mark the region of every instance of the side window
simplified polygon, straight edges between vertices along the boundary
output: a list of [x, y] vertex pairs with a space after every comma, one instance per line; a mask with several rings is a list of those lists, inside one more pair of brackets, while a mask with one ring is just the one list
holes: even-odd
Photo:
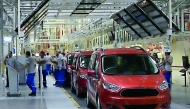
[[92, 54], [89, 64], [89, 69], [94, 70], [94, 69], [95, 65], [94, 67], [96, 56], [96, 54]]
[[97, 54], [93, 54], [95, 55], [94, 58], [92, 65], [92, 69], [95, 70], [97, 58]]
[[77, 59], [77, 55], [75, 55], [73, 61], [72, 65], [76, 65]]
[[74, 57], [72, 65], [75, 65], [76, 63], [76, 57]]
[[78, 68], [78, 63], [79, 59], [77, 55], [76, 59], [76, 63], [75, 64], [77, 70]]
[[99, 66], [98, 55], [95, 61], [95, 72], [98, 77], [99, 74]]

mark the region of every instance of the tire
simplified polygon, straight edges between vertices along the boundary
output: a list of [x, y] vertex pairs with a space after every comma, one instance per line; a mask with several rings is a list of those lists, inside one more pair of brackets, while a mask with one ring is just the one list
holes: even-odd
[[97, 96], [96, 103], [97, 107], [96, 105], [97, 109], [102, 109], [101, 102], [99, 96]]
[[86, 102], [87, 108], [92, 108], [93, 106], [93, 105], [90, 100], [90, 97], [88, 92], [87, 90]]

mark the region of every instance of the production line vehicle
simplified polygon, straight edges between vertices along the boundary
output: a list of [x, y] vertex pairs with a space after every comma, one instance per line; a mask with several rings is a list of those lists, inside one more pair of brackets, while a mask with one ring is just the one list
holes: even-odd
[[88, 70], [88, 67], [91, 55], [94, 52], [92, 51], [79, 51], [81, 52], [77, 52], [74, 57], [73, 60], [72, 66], [71, 67], [72, 71], [71, 78], [71, 92], [75, 92], [74, 91], [76, 92], [76, 96], [78, 96], [78, 97], [82, 95], [84, 93], [86, 93], [86, 82]]
[[69, 86], [70, 86], [71, 80], [71, 75], [72, 71], [71, 67], [73, 62], [73, 60], [75, 53], [73, 52], [71, 53], [67, 53], [66, 56], [67, 61], [66, 66], [67, 70], [66, 75], [66, 85]]
[[166, 73], [166, 70], [158, 69], [152, 59], [144, 50], [135, 48], [118, 48], [114, 49], [103, 49], [94, 51], [92, 55], [89, 63], [87, 81], [87, 90], [86, 103], [88, 108], [90, 108], [94, 105], [98, 109], [170, 109], [171, 100], [171, 96], [167, 81], [165, 79], [164, 75], [162, 75]]

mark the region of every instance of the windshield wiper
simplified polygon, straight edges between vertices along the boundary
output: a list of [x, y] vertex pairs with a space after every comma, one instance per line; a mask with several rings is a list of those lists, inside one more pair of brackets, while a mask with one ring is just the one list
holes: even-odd
[[147, 74], [142, 74], [134, 73], [136, 74], [131, 74], [134, 75], [149, 75]]
[[103, 74], [110, 75], [116, 75], [118, 74], [112, 73], [105, 73]]

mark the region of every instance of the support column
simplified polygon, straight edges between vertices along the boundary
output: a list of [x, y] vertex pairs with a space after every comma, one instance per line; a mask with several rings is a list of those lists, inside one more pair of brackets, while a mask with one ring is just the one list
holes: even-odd
[[[13, 11], [13, 36], [16, 38], [13, 38], [17, 40], [17, 34], [15, 37], [15, 31], [14, 31], [16, 28], [16, 20], [17, 22], [16, 17], [16, 8], [14, 6]], [[14, 51], [17, 52], [14, 50], [18, 50], [16, 49], [17, 43], [16, 41], [13, 41], [12, 48], [13, 46], [12, 50], [15, 55], [16, 54], [16, 60], [17, 58], [17, 54], [18, 53], [14, 53]]]
[[113, 30], [115, 37], [113, 48], [117, 48], [117, 29], [115, 29], [116, 27], [114, 20], [113, 23], [113, 27], [114, 29]]
[[178, 7], [177, 10], [177, 25], [180, 29], [180, 11]]
[[[20, 21], [21, 23], [20, 18], [20, 0], [17, 1], [18, 5], [18, 20], [17, 18], [18, 22], [18, 37], [17, 39], [16, 37], [16, 56], [18, 56], [18, 50], [19, 52], [18, 47], [18, 39], [19, 37], [20, 39]], [[21, 49], [21, 51], [22, 51], [22, 50]]]
[[[3, 54], [4, 56], [3, 50], [3, 46], [0, 46], [0, 55], [1, 65], [0, 69], [1, 67], [1, 72], [0, 72], [2, 76], [3, 72], [3, 63], [4, 65], [3, 61], [4, 57]], [[0, 0], [0, 24], [3, 24], [3, 0]], [[3, 45], [3, 25], [1, 25], [0, 28], [0, 41], [1, 39], [0, 44], [1, 45]]]
[[167, 45], [171, 48], [170, 49], [173, 49], [171, 47], [172, 37], [172, 1], [170, 0], [168, 1], [169, 15], [169, 28], [167, 32], [168, 37], [167, 35], [166, 40]]
[[181, 32], [184, 32], [184, 13], [182, 9], [181, 12]]
[[119, 48], [121, 48], [121, 35], [124, 35], [122, 34], [121, 34], [121, 30], [118, 25], [118, 35], [119, 43], [118, 41], [119, 45]]
[[33, 49], [35, 53], [38, 49], [37, 36], [37, 26], [35, 26], [34, 31], [34, 38], [33, 42], [34, 40]]
[[104, 47], [103, 46], [103, 28], [104, 30], [102, 23], [103, 23], [101, 18], [101, 29], [100, 42], [100, 48]]
[[[169, 8], [169, 28], [171, 32], [172, 30], [172, 2], [173, 1], [169, 0], [169, 4], [168, 2], [169, 6], [168, 4]], [[172, 35], [172, 34], [171, 33], [171, 35]]]
[[32, 52], [31, 51], [30, 46], [30, 37], [29, 36], [25, 39], [24, 46], [25, 52], [28, 51]]

